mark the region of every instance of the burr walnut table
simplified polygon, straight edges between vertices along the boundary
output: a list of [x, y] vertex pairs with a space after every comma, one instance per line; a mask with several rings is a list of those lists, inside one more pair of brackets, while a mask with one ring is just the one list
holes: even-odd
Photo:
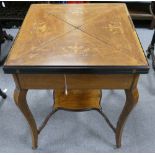
[[[128, 116], [138, 101], [138, 93], [137, 84], [140, 74], [144, 74], [148, 73], [149, 68], [142, 48], [139, 41], [134, 27], [125, 4], [68, 4], [63, 5], [37, 4], [31, 6], [28, 12], [20, 30], [12, 47], [10, 53], [4, 66], [4, 72], [13, 75], [16, 86], [14, 93], [14, 98], [16, 104], [24, 115], [30, 127], [32, 136], [32, 147], [36, 149], [38, 141], [38, 136], [40, 132], [44, 127], [50, 117], [58, 110], [69, 110], [73, 111], [94, 110], [98, 111], [105, 119], [108, 124], [114, 132], [116, 137], [116, 146], [121, 147], [121, 138], [124, 125]], [[54, 103], [53, 108], [46, 118], [42, 125], [38, 128], [26, 101], [26, 94], [29, 89], [54, 89]], [[126, 103], [115, 127], [102, 111], [100, 103], [102, 92], [101, 94], [101, 89], [124, 89], [126, 96]]]

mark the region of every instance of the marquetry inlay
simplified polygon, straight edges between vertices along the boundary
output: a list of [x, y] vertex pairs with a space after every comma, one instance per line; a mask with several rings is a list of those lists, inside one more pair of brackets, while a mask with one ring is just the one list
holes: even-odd
[[10, 66], [57, 66], [103, 66], [143, 66], [147, 65], [147, 62], [133, 26], [131, 23], [125, 4], [110, 4], [110, 9], [108, 4], [94, 4], [62, 5], [55, 5], [43, 4], [41, 5], [32, 5], [29, 10], [27, 15], [21, 28], [17, 38], [12, 48], [8, 59], [6, 64]]

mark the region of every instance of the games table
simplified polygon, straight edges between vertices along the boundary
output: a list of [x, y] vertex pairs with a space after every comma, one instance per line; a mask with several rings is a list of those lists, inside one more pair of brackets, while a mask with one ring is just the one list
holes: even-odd
[[[45, 126], [49, 118], [58, 110], [82, 111], [87, 110], [96, 110], [102, 115], [115, 134], [117, 147], [121, 147], [121, 140], [123, 128], [129, 114], [137, 103], [138, 101], [138, 91], [137, 86], [139, 75], [148, 73], [149, 67], [145, 56], [129, 14], [126, 5], [122, 3], [113, 3], [105, 4], [66, 4], [62, 5], [54, 4], [35, 4], [31, 6], [28, 12], [20, 30], [12, 47], [10, 53], [4, 66], [4, 72], [13, 75], [16, 86], [14, 93], [14, 98], [16, 104], [24, 115], [30, 127], [32, 138], [32, 147], [36, 149], [38, 142], [38, 135]], [[43, 123], [38, 129], [34, 118], [28, 106], [26, 99], [26, 94], [29, 89], [54, 89], [54, 102], [53, 107]], [[101, 106], [100, 101], [102, 96], [101, 89], [122, 89], [125, 91], [126, 99], [125, 105], [118, 119], [116, 127], [113, 125], [103, 112]]]

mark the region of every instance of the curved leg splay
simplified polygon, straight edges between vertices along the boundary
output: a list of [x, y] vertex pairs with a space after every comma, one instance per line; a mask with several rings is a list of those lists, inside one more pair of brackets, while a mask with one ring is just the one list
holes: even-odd
[[37, 148], [38, 138], [38, 133], [36, 123], [30, 110], [27, 104], [26, 97], [27, 91], [29, 90], [21, 90], [17, 88], [16, 88], [14, 92], [14, 99], [16, 104], [25, 117], [29, 125], [31, 131], [32, 139], [32, 147], [33, 149]]
[[126, 121], [130, 113], [135, 106], [138, 101], [138, 98], [139, 96], [137, 87], [131, 90], [125, 90], [126, 98], [126, 102], [121, 114], [120, 115], [119, 119], [117, 123], [116, 132], [116, 144], [117, 148], [121, 147], [121, 141], [123, 129]]

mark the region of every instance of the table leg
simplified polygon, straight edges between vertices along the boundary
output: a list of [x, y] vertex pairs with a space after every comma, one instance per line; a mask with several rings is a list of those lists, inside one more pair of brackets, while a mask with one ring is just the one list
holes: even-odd
[[116, 145], [118, 148], [121, 147], [121, 141], [123, 129], [126, 121], [130, 113], [138, 101], [138, 97], [139, 97], [137, 86], [136, 87], [136, 88], [129, 90], [125, 90], [126, 98], [126, 102], [121, 114], [120, 115], [119, 119], [117, 123], [116, 132]]
[[32, 147], [33, 149], [37, 148], [38, 139], [38, 135], [37, 126], [32, 114], [27, 104], [26, 97], [27, 91], [29, 90], [23, 90], [16, 88], [14, 92], [14, 99], [16, 104], [25, 117], [28, 123], [31, 130], [32, 138]]

